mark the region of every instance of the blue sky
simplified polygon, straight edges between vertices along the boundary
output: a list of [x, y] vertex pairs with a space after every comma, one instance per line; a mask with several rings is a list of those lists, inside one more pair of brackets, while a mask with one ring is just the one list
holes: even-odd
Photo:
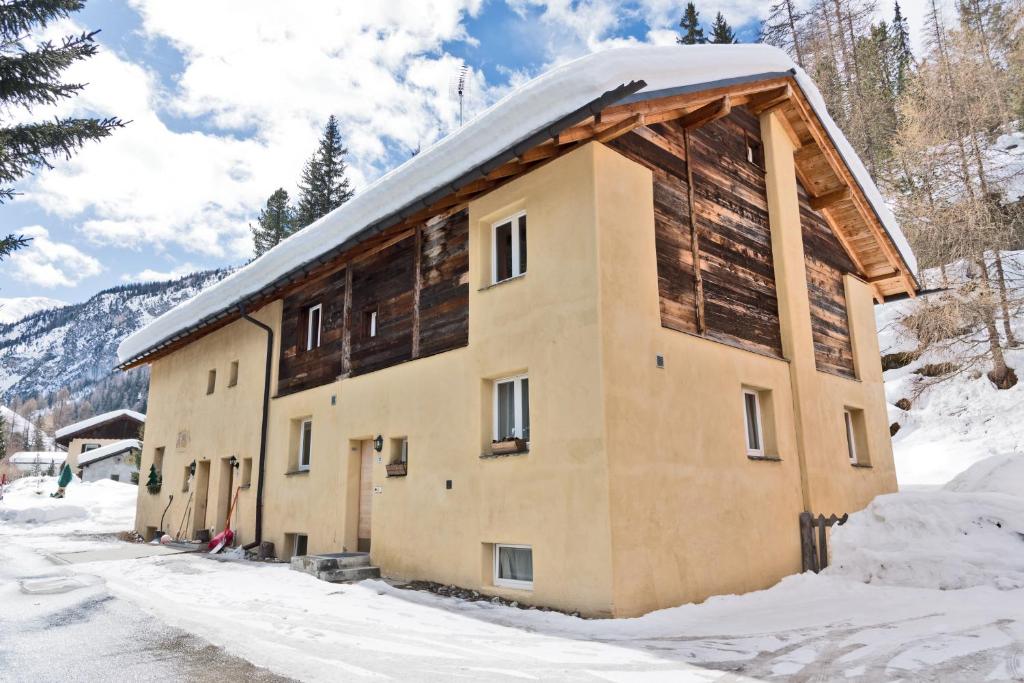
[[[32, 112], [32, 119], [60, 114], [115, 115], [132, 121], [126, 129], [18, 185], [23, 195], [0, 208], [1, 230], [34, 236], [33, 246], [0, 265], [0, 297], [46, 296], [74, 303], [108, 286], [245, 262], [252, 250], [248, 229], [269, 193], [282, 186], [291, 193], [329, 113], [338, 115], [350, 152], [350, 171], [356, 190], [457, 126], [457, 104], [449, 93], [451, 77], [463, 62], [472, 69], [466, 116], [479, 112], [511, 87], [561, 61], [627, 41], [672, 43], [683, 3], [655, 0], [619, 3], [602, 0], [398, 0], [370, 3], [183, 0], [89, 0], [86, 9], [49, 34], [100, 28], [101, 54], [70, 72], [69, 79], [90, 83], [82, 96], [53, 110]], [[706, 25], [722, 10], [745, 43], [754, 39], [763, 5], [749, 0], [697, 4]]]

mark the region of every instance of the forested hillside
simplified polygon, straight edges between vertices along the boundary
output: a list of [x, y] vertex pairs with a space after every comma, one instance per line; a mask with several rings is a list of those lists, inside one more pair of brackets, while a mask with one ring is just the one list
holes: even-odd
[[145, 412], [148, 387], [148, 370], [140, 369], [124, 373], [115, 370], [117, 347], [120, 341], [172, 307], [224, 277], [229, 270], [211, 270], [192, 274], [172, 281], [124, 285], [99, 292], [85, 302], [37, 312], [13, 323], [0, 324], [0, 400], [20, 414], [29, 417], [47, 432], [81, 418], [116, 408], [129, 408]]

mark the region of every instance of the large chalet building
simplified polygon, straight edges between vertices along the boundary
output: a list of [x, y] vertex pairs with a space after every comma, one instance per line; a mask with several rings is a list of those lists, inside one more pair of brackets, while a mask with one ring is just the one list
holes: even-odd
[[628, 47], [586, 56], [529, 82], [454, 133], [357, 194], [351, 201], [123, 342], [122, 368], [150, 364], [152, 377], [141, 470], [156, 464], [164, 483], [156, 495], [139, 485], [138, 531], [153, 534], [164, 514], [172, 535], [183, 519], [186, 537], [222, 527], [232, 498], [240, 487], [235, 526], [242, 543], [272, 542], [279, 559], [307, 553], [367, 552], [386, 576], [445, 582], [525, 602], [607, 616], [629, 616], [714, 595], [765, 588], [802, 567], [798, 515], [852, 512], [896, 487], [872, 303], [916, 293], [914, 257], [865, 169], [831, 119], [815, 86], [783, 53], [767, 46]]

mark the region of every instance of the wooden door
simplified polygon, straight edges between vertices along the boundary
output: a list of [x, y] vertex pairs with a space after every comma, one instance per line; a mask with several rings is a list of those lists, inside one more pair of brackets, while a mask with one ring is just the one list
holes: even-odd
[[359, 495], [358, 528], [357, 532], [358, 544], [358, 552], [370, 552], [373, 485], [372, 475], [374, 450], [372, 441], [362, 441], [360, 453], [360, 474]]
[[209, 488], [210, 468], [210, 461], [198, 461], [197, 465], [194, 484], [195, 486], [193, 500], [193, 510], [192, 539], [196, 538], [198, 530], [207, 528], [206, 518], [207, 514]]

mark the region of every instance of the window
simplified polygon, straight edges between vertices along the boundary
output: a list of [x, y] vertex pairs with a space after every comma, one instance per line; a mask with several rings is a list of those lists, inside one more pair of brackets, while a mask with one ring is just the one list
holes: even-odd
[[848, 458], [851, 465], [865, 467], [870, 466], [870, 459], [867, 444], [867, 435], [864, 414], [863, 410], [854, 408], [844, 408], [844, 428], [846, 440]]
[[492, 284], [525, 274], [527, 268], [527, 231], [526, 214], [523, 212], [492, 225]]
[[391, 451], [390, 464], [408, 464], [408, 439], [405, 437], [400, 437], [391, 439]]
[[110, 477], [111, 480], [116, 482], [119, 481], [119, 474], [111, 474]]
[[528, 377], [524, 375], [495, 381], [494, 386], [494, 441], [502, 441], [513, 438], [518, 438], [528, 442], [530, 438], [529, 399], [529, 388]]
[[162, 473], [162, 469], [165, 451], [165, 447], [159, 447], [154, 450], [154, 458], [153, 463], [158, 473]]
[[206, 394], [209, 395], [214, 393], [216, 384], [216, 370], [212, 369], [208, 371], [208, 378]]
[[320, 347], [321, 341], [321, 328], [322, 304], [315, 304], [307, 309], [306, 351], [309, 351]]
[[533, 569], [532, 550], [531, 546], [519, 545], [494, 544], [494, 585], [529, 590], [533, 589]]
[[377, 336], [378, 326], [377, 328], [378, 314], [376, 309], [363, 311], [363, 324], [362, 326], [364, 338], [373, 338]]
[[252, 458], [243, 458], [241, 466], [241, 486], [251, 486], [252, 470], [252, 466], [253, 462]]
[[87, 443], [82, 446], [81, 452], [85, 452], [97, 449], [100, 447], [100, 444], [92, 443]]
[[761, 414], [760, 398], [758, 392], [751, 390], [744, 390], [743, 394], [744, 398], [747, 455], [751, 457], [763, 457], [765, 453]]
[[190, 465], [185, 465], [184, 468], [182, 491], [183, 493], [187, 493], [189, 490], [189, 482], [191, 474], [191, 470]]
[[760, 142], [748, 137], [746, 141], [746, 157], [748, 162], [755, 165], [760, 168], [764, 169], [764, 156], [763, 147]]
[[237, 385], [238, 381], [238, 375], [239, 363], [237, 360], [231, 362], [229, 374], [228, 387], [233, 387]]
[[295, 534], [293, 554], [295, 556], [304, 556], [307, 554], [308, 542], [308, 537], [304, 534]]
[[308, 470], [310, 466], [311, 443], [312, 433], [312, 419], [306, 419], [301, 422], [300, 427], [299, 436], [298, 457], [297, 461], [299, 470]]

